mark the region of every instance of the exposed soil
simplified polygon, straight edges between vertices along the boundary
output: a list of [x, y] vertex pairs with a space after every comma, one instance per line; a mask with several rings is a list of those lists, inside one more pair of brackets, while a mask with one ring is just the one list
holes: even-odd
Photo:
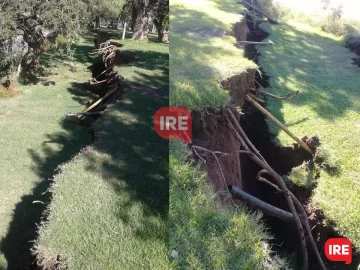
[[350, 58], [353, 60], [352, 64], [357, 66], [360, 67], [360, 43], [349, 43], [344, 46], [354, 53], [358, 55], [358, 57]]
[[[311, 159], [311, 155], [301, 148], [297, 147], [281, 147], [275, 144], [273, 138], [269, 131], [264, 115], [250, 105], [246, 104], [243, 107], [245, 114], [240, 121], [242, 127], [251, 141], [264, 157], [272, 168], [280, 175], [286, 175], [290, 173], [292, 168], [301, 165], [303, 162]], [[287, 223], [275, 217], [265, 216], [264, 220], [274, 238], [269, 242], [272, 246], [272, 250], [279, 254], [286, 254], [292, 261], [295, 266], [301, 261], [301, 250], [298, 235], [295, 226]], [[260, 168], [250, 160], [246, 155], [240, 155], [242, 181], [244, 190], [251, 194], [268, 203], [284, 210], [289, 211], [284, 195], [277, 192], [268, 185], [255, 180]], [[324, 255], [323, 248], [326, 240], [333, 237], [341, 237], [334, 229], [329, 220], [326, 220], [328, 225], [324, 225], [325, 218], [321, 211], [313, 209], [310, 199], [314, 185], [308, 188], [291, 185], [289, 188], [307, 209], [313, 236], [319, 248], [321, 255]], [[247, 15], [247, 24], [250, 31], [247, 36], [247, 40], [252, 41], [261, 41], [269, 35], [259, 28], [259, 23], [254, 23], [251, 17]], [[349, 266], [342, 263], [338, 263], [330, 262], [323, 256], [327, 269], [355, 269], [360, 262], [360, 258], [359, 254], [354, 248], [353, 253], [353, 263]], [[267, 88], [269, 84], [269, 77], [260, 67], [260, 72], [257, 72], [255, 77], [259, 87]], [[258, 63], [259, 53], [254, 45], [246, 45], [245, 51], [248, 58]], [[309, 260], [309, 269], [320, 269], [314, 254], [308, 246]]]
[[346, 44], [346, 46], [344, 47], [346, 47], [351, 50], [351, 51], [359, 56], [360, 56], [360, 43], [348, 43], [350, 44]]
[[[224, 182], [216, 160], [210, 153], [200, 152], [198, 153], [206, 162], [204, 169], [207, 173], [207, 177], [215, 190], [226, 190], [227, 185], [234, 185], [242, 187], [242, 180], [240, 168], [240, 158], [237, 152], [241, 147], [235, 136], [228, 128], [226, 117], [228, 117], [227, 107], [218, 109], [212, 108], [210, 109], [203, 109], [199, 111], [193, 110], [192, 115], [193, 124], [192, 128], [193, 132], [193, 144], [201, 146], [213, 151], [219, 151], [225, 153], [232, 153], [231, 155], [219, 156], [219, 160], [226, 180], [226, 185]], [[228, 90], [230, 94], [232, 106], [243, 106], [245, 96], [251, 88], [255, 88], [255, 69], [247, 72], [235, 75], [221, 82], [222, 87]], [[247, 30], [246, 21], [244, 20], [234, 24], [233, 33], [238, 41], [247, 37]], [[213, 35], [220, 34], [215, 29], [202, 28], [198, 31]], [[194, 152], [194, 159], [199, 161], [199, 157]], [[187, 29], [183, 29], [180, 31], [187, 31]]]

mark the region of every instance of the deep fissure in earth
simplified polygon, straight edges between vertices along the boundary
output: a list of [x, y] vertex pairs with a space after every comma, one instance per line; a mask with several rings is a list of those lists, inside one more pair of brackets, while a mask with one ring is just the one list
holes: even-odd
[[[272, 168], [280, 175], [288, 175], [294, 167], [301, 165], [305, 161], [310, 161], [313, 157], [301, 147], [281, 146], [274, 143], [274, 137], [270, 132], [264, 115], [249, 104], [245, 103], [242, 109], [245, 114], [241, 117], [240, 124], [251, 141], [260, 152]], [[325, 216], [318, 210], [314, 210], [310, 207], [306, 207], [310, 202], [310, 198], [316, 182], [310, 187], [304, 187], [287, 184], [289, 188], [305, 207], [308, 214], [313, 236], [327, 269], [353, 269], [347, 265], [328, 261], [324, 255], [323, 248], [326, 240], [333, 237], [343, 237], [330, 225], [324, 225]], [[281, 255], [285, 254], [293, 261], [294, 266], [301, 262], [301, 253], [299, 237], [297, 232], [295, 226], [277, 218], [265, 215], [263, 219], [266, 225], [270, 229], [269, 233], [274, 237], [269, 242], [272, 247], [272, 250]], [[256, 180], [256, 175], [262, 169], [250, 160], [247, 155], [240, 155], [241, 170], [243, 189], [250, 194], [274, 206], [284, 210], [289, 211], [284, 195], [268, 185]], [[246, 14], [246, 18], [249, 31], [246, 40], [260, 42], [270, 35], [263, 31], [259, 26], [261, 22], [255, 22], [250, 15]], [[256, 72], [255, 78], [257, 87], [264, 88], [268, 87], [270, 78], [259, 66], [259, 71]], [[255, 45], [246, 44], [245, 49], [245, 53], [246, 57], [258, 64], [260, 54]], [[308, 245], [309, 269], [320, 269], [319, 265], [314, 253]], [[352, 265], [358, 265], [360, 261], [359, 253], [353, 248], [353, 261]], [[331, 224], [331, 221], [327, 220], [327, 224]], [[265, 98], [265, 108], [267, 99]]]

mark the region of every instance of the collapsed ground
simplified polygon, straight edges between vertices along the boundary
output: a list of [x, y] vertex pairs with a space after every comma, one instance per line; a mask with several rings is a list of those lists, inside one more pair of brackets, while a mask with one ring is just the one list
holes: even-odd
[[[331, 161], [332, 156], [326, 156], [326, 161], [319, 170], [319, 157], [312, 159], [311, 155], [301, 148], [291, 146], [282, 146], [276, 142], [276, 137], [268, 131], [268, 125], [274, 125], [260, 112], [251, 106], [244, 106], [244, 116], [241, 121], [242, 126], [255, 146], [259, 150], [269, 163], [279, 174], [284, 175], [291, 190], [306, 207], [312, 229], [312, 233], [315, 238], [319, 248], [323, 247], [327, 239], [333, 237], [342, 237], [335, 223], [313, 202], [312, 196], [317, 184], [321, 179], [321, 173], [337, 173], [337, 166], [326, 164], [326, 168], [323, 167], [325, 163]], [[296, 232], [293, 227], [288, 227], [287, 223], [273, 217], [265, 217], [266, 224], [270, 227], [275, 238], [270, 241], [275, 251], [286, 254], [295, 263], [297, 258], [290, 252], [297, 252], [298, 248]], [[250, 182], [243, 188], [246, 190], [272, 205], [287, 210], [289, 209], [283, 199], [283, 195], [278, 193], [274, 193], [274, 189], [267, 185], [257, 182]], [[267, 38], [272, 40], [268, 33], [263, 31], [259, 26], [262, 22], [254, 22], [252, 17], [248, 16], [247, 21], [250, 32], [248, 35], [248, 40], [255, 41], [261, 41]], [[255, 179], [259, 168], [248, 159], [242, 155], [242, 176], [251, 179]], [[268, 91], [271, 79], [267, 74], [264, 69], [260, 68], [260, 72], [257, 73], [256, 80], [258, 84], [258, 89]], [[246, 50], [246, 56], [258, 63], [263, 57], [254, 45], [247, 45]], [[324, 256], [327, 269], [349, 269], [348, 266], [328, 262]], [[313, 269], [317, 269], [318, 265], [314, 254], [309, 254], [309, 263]], [[352, 266], [356, 268], [359, 263], [359, 254], [354, 247], [353, 254], [353, 261]], [[267, 96], [261, 96], [266, 102], [264, 106], [269, 109], [268, 103], [273, 99]], [[278, 101], [279, 103], [294, 102], [294, 100], [290, 101]], [[326, 151], [319, 148], [318, 154], [322, 154], [321, 151]], [[262, 51], [269, 50], [266, 46]], [[281, 94], [286, 94], [284, 90]], [[280, 27], [274, 25], [271, 27]], [[270, 112], [273, 112], [270, 106]], [[296, 99], [301, 97], [297, 96]]]
[[[136, 42], [125, 39], [123, 49], [136, 58], [130, 63], [115, 68], [124, 76], [124, 98], [110, 109], [90, 127], [78, 125], [64, 120], [67, 113], [81, 111], [99, 97], [83, 86], [91, 77], [88, 67], [97, 60], [89, 54], [93, 49], [93, 36], [89, 35], [75, 46], [74, 60], [57, 54], [44, 54], [41, 59], [51, 73], [32, 86], [19, 86], [20, 94], [15, 97], [1, 100], [1, 124], [8, 132], [0, 134], [0, 139], [8, 154], [2, 156], [3, 181], [1, 185], [2, 198], [7, 198], [5, 207], [1, 213], [1, 246], [0, 269], [25, 269], [36, 260], [36, 264], [45, 269], [67, 266], [72, 269], [82, 269], [91, 266], [97, 269], [117, 268], [124, 269], [152, 269], [167, 265], [166, 246], [168, 191], [167, 179], [168, 167], [168, 143], [157, 136], [152, 128], [152, 116], [159, 107], [165, 106], [168, 102], [166, 97], [168, 77], [168, 45], [155, 42], [156, 37], [150, 35], [150, 41]], [[46, 218], [40, 229], [35, 244], [28, 242], [35, 240], [37, 227], [41, 217]], [[87, 144], [91, 141], [95, 129], [95, 143], [81, 150]], [[148, 92], [147, 88], [162, 94], [158, 96]], [[30, 259], [30, 247], [36, 257]], [[136, 92], [131, 91], [132, 86], [136, 86]], [[43, 193], [50, 187], [50, 192]]]
[[[283, 102], [268, 98], [267, 107], [273, 115], [288, 126], [294, 132], [300, 136], [309, 135], [317, 135], [320, 139], [322, 145], [328, 149], [331, 170], [321, 169], [320, 177], [314, 182], [306, 182], [306, 178], [295, 183], [304, 186], [316, 185], [312, 196], [312, 200], [316, 207], [320, 208], [328, 219], [335, 223], [336, 228], [344, 235], [350, 238], [355, 247], [359, 247], [359, 235], [358, 226], [360, 218], [359, 181], [359, 156], [357, 151], [360, 141], [360, 131], [358, 127], [360, 116], [360, 97], [356, 87], [359, 83], [359, 69], [353, 65], [351, 58], [355, 56], [350, 52], [334, 37], [303, 24], [292, 22], [288, 24], [276, 25], [263, 24], [261, 28], [270, 33], [269, 37], [276, 45], [269, 47], [259, 47], [261, 55], [259, 64], [270, 78], [270, 83], [267, 91], [279, 95], [283, 95], [289, 91], [300, 91], [299, 95], [290, 102]], [[282, 131], [272, 124], [269, 124], [271, 133], [275, 135], [278, 142], [284, 145], [288, 145], [292, 143], [291, 139]]]
[[[358, 96], [355, 85], [358, 85], [358, 70], [351, 62], [352, 54], [333, 36], [294, 22], [271, 26], [263, 23], [261, 27], [271, 34], [270, 38], [276, 45], [259, 47], [261, 57], [254, 51], [253, 57], [260, 59], [259, 64], [267, 74], [253, 76], [268, 92], [281, 96], [299, 91], [299, 95], [290, 102], [276, 100], [261, 96], [270, 112], [300, 137], [317, 135], [320, 139], [322, 156], [327, 160], [314, 164], [310, 155], [300, 149], [294, 149], [292, 139], [276, 126], [267, 122], [260, 113], [246, 105], [241, 123], [252, 141], [268, 160], [278, 173], [285, 175], [284, 179], [308, 210], [315, 238], [320, 252], [326, 240], [331, 237], [347, 236], [357, 247], [359, 208], [357, 174], [356, 150], [359, 145], [358, 129], [350, 131], [358, 123]], [[222, 11], [230, 12], [235, 10], [231, 2], [220, 6], [217, 1], [207, 1], [201, 5], [209, 8], [205, 12], [194, 4], [179, 0], [173, 8], [173, 30], [175, 42], [178, 32], [182, 40], [176, 43], [172, 65], [178, 67], [171, 80], [171, 104], [187, 106], [193, 110], [194, 126], [194, 144], [213, 150], [230, 153], [236, 150], [236, 143], [226, 131], [222, 106], [227, 105], [226, 94], [212, 85], [221, 82], [224, 74], [232, 78], [225, 83], [235, 104], [242, 105], [234, 91], [245, 90], [233, 88], [234, 84], [250, 87], [255, 87], [247, 81], [251, 76], [251, 65], [241, 71], [239, 67], [246, 65], [244, 61], [231, 70], [250, 74], [238, 79], [231, 77], [232, 73], [224, 73], [227, 56], [234, 55], [232, 51], [224, 51], [216, 46], [220, 37], [227, 39], [226, 30], [221, 31], [223, 20], [219, 23], [214, 17], [222, 18]], [[173, 260], [174, 265], [197, 267], [219, 267], [211, 260], [206, 260], [203, 256], [225, 258], [225, 265], [229, 267], [227, 256], [210, 248], [214, 242], [222, 246], [221, 233], [232, 231], [236, 226], [225, 221], [228, 210], [208, 212], [209, 201], [204, 202], [204, 195], [214, 201], [214, 196], [209, 194], [198, 168], [192, 169], [177, 146], [172, 145], [171, 170], [174, 163], [177, 169], [173, 171], [170, 193], [173, 219], [171, 245], [180, 255]], [[218, 156], [228, 183], [242, 185], [245, 190], [276, 206], [287, 210], [283, 195], [263, 184], [253, 184], [258, 168], [242, 157], [239, 161], [227, 155]], [[276, 252], [290, 260], [290, 266], [296, 267], [301, 264], [299, 239], [294, 230], [284, 230], [290, 225], [266, 216], [265, 221], [271, 232], [277, 239], [270, 242]], [[216, 162], [209, 153], [193, 153], [193, 159], [207, 163], [201, 168], [207, 172], [207, 179], [215, 188], [217, 195], [215, 200], [226, 197], [226, 191]], [[318, 269], [317, 260], [310, 255], [310, 269]], [[196, 252], [183, 241], [189, 238], [200, 251]], [[355, 248], [352, 268], [358, 267], [359, 259]], [[203, 245], [197, 239], [210, 235], [214, 236]], [[217, 228], [215, 216], [223, 221], [224, 228]], [[230, 241], [220, 249], [225, 250], [230, 247], [236, 252]], [[327, 266], [340, 269], [341, 265], [326, 262]], [[248, 265], [238, 255], [240, 265]], [[191, 204], [179, 203], [180, 197]], [[204, 209], [196, 208], [196, 204], [205, 205]], [[182, 211], [181, 220], [175, 211]], [[184, 235], [177, 234], [175, 230], [182, 230]], [[216, 17], [214, 6], [220, 9]], [[185, 181], [183, 175], [187, 175], [191, 180]], [[190, 56], [185, 51], [197, 52]], [[243, 250], [239, 254], [255, 251]], [[206, 223], [202, 217], [203, 213], [207, 218]], [[247, 218], [239, 211], [237, 215]], [[177, 185], [183, 185], [183, 189], [178, 189]], [[221, 65], [214, 64], [215, 58]], [[266, 237], [253, 232], [255, 236]], [[233, 61], [239, 61], [240, 55]], [[239, 173], [239, 162], [242, 168]], [[351, 206], [348, 200], [351, 196]], [[340, 125], [333, 125], [339, 121]]]
[[[220, 163], [226, 167], [225, 174], [230, 184], [240, 184], [239, 158], [236, 158], [236, 150], [239, 146], [234, 137], [225, 128], [222, 122], [223, 112], [231, 98], [241, 106], [243, 102], [243, 96], [249, 86], [253, 86], [256, 64], [243, 56], [244, 50], [234, 45], [236, 40], [231, 29], [236, 23], [238, 37], [246, 37], [246, 32], [242, 27], [246, 23], [239, 14], [244, 9], [234, 1], [190, 1], [180, 0], [171, 2], [170, 12], [171, 20], [172, 45], [171, 49], [170, 104], [184, 106], [193, 110], [193, 144], [225, 152], [235, 152], [233, 156], [222, 156]], [[173, 268], [234, 269], [243, 266], [252, 269], [278, 269], [286, 264], [283, 259], [271, 252], [267, 242], [269, 236], [262, 223], [260, 215], [251, 213], [242, 207], [234, 209], [219, 202], [219, 195], [223, 194], [228, 197], [216, 163], [211, 157], [211, 154], [203, 153], [198, 154], [207, 161], [205, 166], [195, 165], [189, 151], [180, 142], [170, 143], [170, 249], [175, 255], [170, 263]], [[211, 182], [218, 190], [209, 187], [207, 181]], [[194, 158], [201, 160], [193, 153]], [[204, 169], [208, 173], [205, 178]]]

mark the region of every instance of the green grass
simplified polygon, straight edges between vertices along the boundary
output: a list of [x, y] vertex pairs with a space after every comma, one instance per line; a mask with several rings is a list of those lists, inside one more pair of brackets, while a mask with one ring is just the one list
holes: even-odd
[[261, 222], [261, 215], [256, 213], [250, 214], [241, 208], [234, 210], [233, 208], [221, 206], [211, 188], [207, 185], [204, 173], [188, 160], [190, 154], [182, 142], [171, 142], [170, 149], [170, 250], [175, 250], [178, 254], [177, 258], [171, 260], [171, 269], [279, 269], [287, 264], [276, 256], [270, 257], [270, 249], [265, 241], [269, 239]]
[[[97, 135], [94, 144], [86, 148], [75, 158], [62, 166], [51, 187], [52, 200], [47, 209], [48, 218], [39, 229], [39, 235], [33, 250], [43, 268], [56, 263], [57, 255], [61, 256], [60, 266], [72, 269], [166, 269], [168, 265], [168, 226], [167, 222], [169, 201], [168, 164], [168, 142], [157, 135], [153, 128], [153, 116], [157, 109], [168, 105], [168, 99], [142, 95], [126, 89], [123, 99], [106, 111], [105, 116], [97, 120], [94, 127]], [[123, 75], [128, 83], [136, 82], [161, 88], [162, 92], [168, 90], [168, 82], [166, 72], [159, 71], [161, 65], [165, 71], [168, 67], [167, 45], [147, 42], [138, 42], [126, 40], [124, 50], [128, 49], [136, 55], [141, 55], [141, 59], [126, 66], [117, 67], [119, 73]]]
[[[47, 201], [48, 195], [44, 194], [50, 183], [50, 179], [58, 165], [69, 160], [83, 147], [91, 140], [90, 128], [64, 122], [65, 114], [70, 111], [80, 111], [83, 107], [69, 90], [74, 88], [73, 84], [87, 80], [90, 75], [87, 69], [88, 62], [78, 63], [77, 71], [70, 71], [68, 66], [64, 66], [52, 59], [59, 56], [51, 55], [44, 55], [42, 61], [44, 65], [52, 65], [52, 71], [58, 75], [52, 74], [45, 81], [52, 81], [56, 84], [52, 86], [45, 86], [40, 83], [28, 85], [16, 85], [21, 94], [12, 97], [0, 99], [0, 147], [1, 151], [0, 160], [0, 196], [1, 200], [0, 209], [0, 269], [26, 269], [30, 263], [30, 253], [31, 241], [35, 239], [36, 225], [39, 221], [45, 206], [40, 203], [33, 203], [33, 201]], [[91, 47], [84, 42], [75, 47], [77, 56], [90, 51]], [[43, 61], [51, 57], [52, 63]]]
[[[220, 82], [232, 76], [246, 71], [251, 68], [256, 68], [255, 64], [243, 57], [244, 50], [235, 47], [236, 39], [232, 35], [232, 25], [239, 21], [243, 18], [239, 13], [244, 7], [231, 0], [222, 1], [212, 0], [200, 0], [196, 1], [188, 0], [173, 0], [171, 4], [170, 20], [171, 44], [170, 48], [171, 52], [170, 64], [172, 68], [170, 75], [170, 103], [173, 105], [178, 105], [190, 108], [210, 107], [225, 106], [229, 101], [229, 93], [221, 87]], [[206, 34], [210, 31], [221, 34], [216, 36]], [[228, 34], [220, 36], [224, 32]]]
[[138, 60], [117, 68], [119, 73], [125, 78], [125, 82], [127, 82], [131, 85], [133, 83], [140, 84], [156, 88], [162, 91], [169, 92], [169, 44], [161, 43], [157, 42], [157, 35], [149, 33], [148, 40], [142, 41], [141, 42], [130, 39], [131, 35], [131, 31], [126, 33], [126, 39], [122, 41], [122, 30], [105, 30], [110, 36], [112, 40], [119, 42], [124, 45], [120, 50], [124, 50], [134, 56], [138, 58]]
[[[318, 135], [322, 144], [336, 156], [331, 163], [341, 164], [335, 171], [322, 171], [312, 198], [316, 205], [323, 210], [327, 218], [334, 221], [339, 231], [350, 239], [356, 247], [360, 247], [360, 233], [359, 229], [360, 217], [360, 157], [358, 151], [360, 144], [360, 94], [358, 90], [360, 83], [359, 68], [353, 65], [351, 58], [355, 56], [347, 49], [342, 47], [340, 39], [311, 27], [297, 22], [289, 22], [291, 23], [274, 26], [262, 25], [264, 29], [270, 33], [270, 38], [276, 45], [269, 47], [259, 47], [261, 55], [259, 64], [270, 77], [270, 87], [265, 90], [278, 95], [283, 95], [289, 91], [293, 92], [299, 90], [300, 94], [290, 102], [283, 102], [268, 98], [268, 109], [277, 118], [286, 125], [299, 137]], [[278, 142], [285, 145], [293, 142], [291, 138], [273, 124], [269, 123], [271, 132], [275, 134]]]
[[87, 148], [74, 159], [62, 166], [62, 172], [55, 177], [52, 187], [52, 201], [48, 209], [49, 215], [48, 220], [40, 229], [35, 249], [41, 265], [46, 266], [56, 261], [57, 255], [61, 255], [62, 265], [66, 265], [71, 269], [165, 269], [168, 264], [167, 255], [168, 248], [167, 227], [168, 201], [168, 142], [158, 137], [152, 127], [152, 116], [159, 107], [166, 106], [167, 99], [144, 96], [130, 91], [125, 93], [125, 98], [108, 111], [105, 117], [97, 121], [95, 127], [98, 133], [98, 138], [92, 146]]
[[[247, 212], [244, 208], [235, 209], [218, 202], [218, 197], [208, 184], [204, 173], [191, 162], [185, 145], [180, 142], [170, 143], [170, 252], [177, 251], [178, 258], [171, 258], [171, 269], [277, 269], [287, 264], [276, 256], [269, 257], [270, 249], [267, 243], [269, 237], [260, 220], [261, 215]], [[243, 19], [239, 12], [244, 8], [235, 1], [201, 0], [197, 1], [183, 0], [173, 0], [170, 9], [171, 32], [170, 45], [170, 105], [175, 106], [182, 106], [192, 109], [206, 109], [229, 105], [230, 98], [229, 93], [221, 87], [221, 81], [258, 67], [255, 63], [245, 58], [243, 49], [235, 47], [236, 39], [232, 35], [232, 26]], [[228, 33], [221, 37], [222, 32]]]

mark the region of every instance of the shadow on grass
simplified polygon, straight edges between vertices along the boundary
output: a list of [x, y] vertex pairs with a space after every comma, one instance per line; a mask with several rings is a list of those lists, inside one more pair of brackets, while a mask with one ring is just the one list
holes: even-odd
[[[50, 194], [46, 192], [51, 182], [50, 180], [56, 172], [59, 165], [69, 160], [91, 141], [91, 133], [89, 128], [66, 122], [59, 122], [63, 130], [61, 133], [53, 134], [48, 134], [48, 140], [44, 141], [41, 149], [33, 150], [29, 150], [28, 152], [35, 165], [33, 169], [39, 177], [40, 181], [33, 189], [31, 193], [22, 197], [19, 203], [16, 204], [7, 235], [0, 241], [0, 250], [4, 255], [8, 264], [8, 269], [27, 269], [33, 263], [30, 251], [32, 244], [37, 235], [37, 226], [43, 216], [46, 205], [50, 202]], [[94, 58], [88, 57], [88, 53], [92, 51], [92, 46], [77, 44], [75, 47], [74, 59], [78, 61], [92, 62]], [[51, 68], [58, 65], [53, 60], [65, 61], [69, 59], [58, 54], [50, 54], [44, 53], [41, 57], [41, 63], [44, 67]], [[27, 74], [25, 84], [36, 84], [41, 81], [35, 75]], [[85, 99], [89, 97], [89, 93], [87, 92], [76, 100], [82, 105]], [[64, 114], [71, 109], [64, 107]], [[50, 85], [53, 81], [46, 81]]]
[[[108, 29], [104, 28], [100, 31], [108, 33], [110, 37], [110, 39], [116, 39], [121, 41], [122, 40], [123, 30], [121, 29]], [[158, 41], [158, 37], [156, 33], [152, 33], [150, 32], [147, 37], [150, 42], [155, 43], [164, 44]], [[132, 39], [133, 32], [131, 31], [126, 31], [125, 38], [126, 39]], [[139, 42], [141, 42], [140, 40]]]
[[[19, 83], [23, 85], [36, 85], [40, 83], [46, 86], [52, 85], [55, 83], [53, 81], [49, 81], [46, 77], [53, 75], [58, 75], [49, 71], [50, 70], [62, 66], [67, 66], [72, 73], [76, 67], [72, 66], [75, 62], [84, 63], [93, 63], [95, 56], [91, 55], [93, 49], [92, 45], [77, 43], [73, 45], [73, 54], [72, 56], [62, 53], [58, 51], [54, 52], [45, 52], [41, 54], [40, 61], [40, 67], [37, 71], [29, 70], [22, 70], [19, 77]], [[84, 37], [85, 40], [91, 40], [91, 37]]]
[[[35, 164], [33, 169], [39, 176], [40, 181], [30, 194], [23, 196], [20, 202], [16, 204], [12, 221], [9, 226], [9, 230], [5, 238], [1, 240], [0, 248], [7, 261], [9, 270], [18, 269], [27, 269], [33, 263], [30, 251], [32, 245], [32, 241], [37, 237], [37, 226], [43, 216], [46, 205], [50, 202], [50, 194], [46, 192], [51, 182], [50, 181], [59, 165], [69, 160], [84, 147], [90, 140], [90, 129], [74, 125], [70, 123], [63, 122], [62, 125], [64, 131], [55, 135], [48, 134], [48, 140], [43, 142], [42, 149], [28, 151], [30, 156]], [[51, 145], [56, 143], [56, 151]]]
[[[161, 138], [157, 135], [153, 128], [153, 116], [158, 108], [168, 105], [168, 99], [166, 98], [144, 96], [128, 90], [125, 94], [125, 98], [116, 105], [109, 114], [99, 120], [101, 122], [95, 127], [98, 132], [99, 140], [93, 145], [94, 149], [111, 157], [111, 162], [104, 162], [100, 168], [88, 167], [87, 169], [97, 174], [101, 174], [103, 179], [109, 181], [119, 196], [120, 210], [116, 215], [126, 224], [135, 218], [131, 216], [131, 208], [140, 202], [143, 206], [144, 210], [142, 220], [136, 221], [142, 224], [141, 229], [137, 229], [135, 234], [143, 239], [152, 238], [161, 238], [167, 244], [167, 235], [159, 232], [161, 226], [150, 217], [159, 217], [164, 220], [167, 221], [169, 199], [168, 195], [169, 189], [168, 172], [169, 168], [168, 161], [168, 141]], [[122, 199], [127, 194], [131, 197], [126, 200]]]
[[[354, 104], [353, 100], [358, 100], [360, 96], [355, 86], [357, 84], [355, 68], [352, 68], [349, 60], [349, 68], [344, 68], [344, 60], [346, 61], [347, 56], [344, 49], [340, 48], [341, 45], [336, 43], [333, 39], [308, 32], [303, 32], [293, 27], [287, 26], [272, 26], [273, 31], [269, 38], [276, 42], [276, 47], [266, 50], [261, 50], [266, 60], [265, 68], [273, 74], [278, 75], [270, 86], [280, 93], [286, 93], [290, 85], [296, 84], [302, 87], [298, 96], [291, 101], [291, 104], [295, 106], [308, 106], [321, 118], [333, 121], [344, 116], [350, 110], [360, 110], [360, 106]], [[271, 100], [271, 112], [281, 121], [283, 121], [280, 112], [282, 108], [282, 101]], [[260, 65], [262, 65], [264, 60], [260, 57]]]

